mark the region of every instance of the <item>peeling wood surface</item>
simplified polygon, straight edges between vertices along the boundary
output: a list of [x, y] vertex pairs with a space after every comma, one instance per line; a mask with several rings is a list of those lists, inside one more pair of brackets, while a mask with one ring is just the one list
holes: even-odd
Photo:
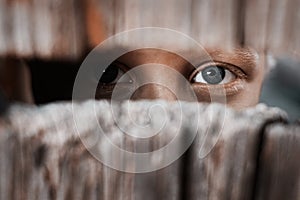
[[[298, 160], [299, 150], [299, 127], [291, 126], [273, 125], [285, 119], [285, 113], [275, 108], [269, 108], [262, 105], [242, 111], [234, 111], [217, 104], [179, 103], [168, 103], [161, 101], [126, 102], [110, 106], [109, 102], [103, 101], [88, 101], [83, 103], [58, 103], [41, 107], [16, 105], [9, 108], [4, 117], [0, 118], [0, 199], [102, 199], [106, 200], [123, 199], [212, 199], [261, 199], [282, 199], [283, 195], [289, 199], [299, 199], [299, 172], [300, 164]], [[167, 145], [176, 136], [181, 137], [175, 148], [170, 151], [164, 150], [155, 156], [150, 155], [144, 163], [140, 163], [136, 160], [126, 160], [125, 154], [115, 152], [105, 139], [106, 136], [117, 146], [127, 151], [138, 153], [145, 153], [158, 150]], [[191, 147], [178, 159], [162, 168], [150, 171], [145, 170], [148, 166], [162, 163], [165, 159], [169, 159], [173, 152], [184, 150], [183, 145], [193, 134], [196, 129], [197, 135]], [[147, 139], [140, 139], [127, 135], [131, 133], [142, 133], [137, 125], [150, 125], [150, 132], [159, 130], [162, 119], [168, 120], [161, 130], [154, 136]], [[126, 171], [120, 171], [107, 166], [112, 161]], [[149, 121], [149, 108], [155, 109], [154, 104], [160, 108], [150, 113], [152, 120]], [[141, 166], [145, 168], [143, 173], [132, 173]], [[107, 136], [99, 135], [99, 124]], [[130, 105], [130, 113], [125, 111]], [[98, 155], [104, 155], [100, 161]], [[119, 113], [114, 116], [112, 111]]]
[[[84, 1], [68, 0], [0, 0], [0, 56], [12, 55], [25, 58], [34, 57], [49, 59], [72, 59], [79, 58], [86, 53], [87, 47], [93, 48], [108, 37], [133, 28], [150, 27], [159, 27], [171, 29], [187, 34], [205, 47], [230, 48], [236, 46], [249, 46], [260, 51], [270, 51], [277, 55], [288, 55], [299, 58], [300, 46], [299, 36], [300, 32], [300, 17], [299, 12], [300, 4], [299, 0], [274, 1], [268, 0], [261, 1], [257, 0], [230, 0], [226, 1], [218, 0], [184, 0], [166, 0], [162, 1], [156, 0], [149, 1], [145, 0], [88, 0]], [[130, 45], [136, 42], [136, 38], [127, 38], [122, 44]]]

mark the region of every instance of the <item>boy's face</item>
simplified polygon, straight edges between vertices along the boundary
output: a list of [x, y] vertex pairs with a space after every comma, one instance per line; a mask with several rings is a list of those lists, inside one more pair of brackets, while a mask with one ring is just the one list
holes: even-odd
[[[230, 51], [214, 50], [206, 50], [211, 58], [208, 60], [196, 54], [194, 57], [199, 65], [194, 66], [178, 55], [167, 51], [156, 49], [141, 49], [130, 52], [120, 57], [108, 67], [100, 79], [96, 93], [96, 97], [100, 99], [105, 98], [111, 98], [114, 89], [117, 83], [125, 88], [130, 86], [131, 84], [147, 78], [153, 82], [137, 87], [130, 98], [133, 99], [155, 99], [178, 100], [176, 93], [182, 90], [182, 86], [173, 75], [169, 74], [170, 70], [165, 70], [165, 68], [157, 67], [157, 64], [165, 66], [177, 72], [189, 82], [198, 102], [211, 102], [213, 96], [221, 96], [226, 99], [226, 103], [233, 108], [239, 109], [252, 106], [258, 103], [266, 64], [264, 55], [259, 55], [251, 50], [244, 48], [241, 48]], [[134, 75], [134, 69], [140, 66], [144, 66], [143, 73], [138, 73], [138, 75]], [[160, 84], [159, 83], [163, 82], [176, 88], [176, 92]], [[122, 81], [118, 81], [123, 76]], [[140, 76], [137, 78], [132, 78], [135, 76]]]

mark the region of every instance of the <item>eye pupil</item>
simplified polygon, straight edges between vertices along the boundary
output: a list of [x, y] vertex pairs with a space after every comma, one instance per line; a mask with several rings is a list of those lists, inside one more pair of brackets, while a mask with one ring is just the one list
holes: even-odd
[[101, 83], [105, 83], [107, 84], [113, 82], [118, 76], [118, 69], [119, 71], [118, 67], [113, 64], [111, 64], [104, 72], [101, 77], [100, 80]]
[[225, 75], [225, 69], [221, 67], [215, 66], [211, 66], [206, 68], [202, 71], [202, 77], [207, 83], [212, 84], [217, 84], [221, 82], [224, 79]]

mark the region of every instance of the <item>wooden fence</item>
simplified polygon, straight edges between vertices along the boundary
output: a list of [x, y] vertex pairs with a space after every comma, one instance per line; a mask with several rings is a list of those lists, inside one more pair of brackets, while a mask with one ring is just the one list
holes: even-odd
[[[229, 0], [225, 1], [221, 0], [163, 0], [139, 0], [86, 0], [82, 1], [74, 0], [0, 0], [0, 56], [16, 56], [26, 58], [36, 57], [46, 59], [74, 59], [79, 58], [107, 38], [120, 32], [135, 28], [148, 27], [159, 27], [173, 29], [188, 35], [203, 45], [216, 46], [220, 48], [233, 45], [244, 45], [261, 51], [271, 51], [276, 54], [293, 56], [299, 58], [300, 46], [299, 36], [300, 32], [299, 10], [300, 0]], [[128, 42], [135, 42], [136, 37]]]
[[[157, 199], [206, 199], [213, 200], [232, 199], [295, 200], [300, 199], [300, 126], [295, 124], [287, 124], [285, 113], [276, 108], [271, 108], [261, 105], [241, 111], [234, 111], [217, 104], [179, 103], [167, 103], [162, 101], [130, 102], [115, 104], [111, 107], [108, 101], [88, 101], [81, 103], [64, 103], [50, 104], [42, 107], [15, 105], [9, 108], [4, 116], [0, 117], [0, 199], [22, 199], [26, 200], [43, 199], [101, 199], [105, 200], [130, 199], [152, 200]], [[115, 153], [113, 147], [107, 144], [107, 138], [114, 144], [124, 150], [137, 153], [154, 152], [169, 145], [177, 136], [181, 139], [171, 151], [164, 150], [157, 154], [150, 155], [142, 164], [137, 160], [126, 160], [125, 154]], [[123, 133], [127, 126], [126, 133], [140, 133], [139, 126], [149, 125], [150, 130], [156, 131], [162, 120], [166, 120], [163, 127], [156, 136], [140, 140]], [[192, 143], [186, 151], [184, 143], [191, 139]], [[160, 107], [151, 113], [149, 122], [149, 108], [153, 109], [156, 105]], [[170, 159], [174, 152], [179, 154], [178, 159]], [[169, 158], [172, 162], [160, 165]], [[99, 135], [99, 126], [105, 135]], [[126, 112], [128, 107], [130, 105], [130, 112]], [[96, 154], [99, 150], [103, 154]]]

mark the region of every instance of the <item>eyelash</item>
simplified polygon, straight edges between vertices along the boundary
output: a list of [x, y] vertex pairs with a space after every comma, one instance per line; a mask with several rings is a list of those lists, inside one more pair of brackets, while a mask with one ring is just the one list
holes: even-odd
[[[209, 94], [207, 95], [211, 95], [212, 90], [215, 91], [215, 95], [224, 95], [219, 92], [216, 92], [216, 91], [225, 89], [226, 93], [226, 95], [236, 94], [239, 90], [243, 88], [242, 80], [248, 79], [246, 74], [241, 68], [236, 66], [228, 63], [217, 61], [210, 62], [205, 62], [199, 65], [196, 69], [192, 71], [188, 79], [194, 89]], [[236, 76], [235, 80], [232, 81], [227, 83], [221, 84], [211, 84], [196, 82], [193, 81], [193, 77], [203, 70], [210, 66], [216, 66], [224, 68], [232, 73]], [[112, 91], [114, 87], [115, 84], [109, 84], [107, 85], [100, 85], [100, 88], [110, 91]], [[127, 72], [127, 66], [121, 63], [117, 62], [115, 63], [119, 68], [120, 70], [124, 71], [124, 68]]]
[[[195, 91], [199, 90], [198, 91], [205, 94], [209, 96], [213, 95], [217, 95], [223, 96], [224, 94], [224, 89], [227, 97], [228, 96], [233, 95], [237, 93], [242, 89], [243, 89], [244, 85], [242, 82], [247, 79], [247, 74], [239, 67], [232, 64], [227, 63], [218, 61], [214, 61], [212, 62], [205, 62], [201, 64], [190, 74], [189, 79]], [[193, 77], [198, 73], [205, 69], [205, 68], [210, 66], [218, 66], [223, 67], [228, 70], [235, 75], [236, 75], [236, 79], [230, 82], [223, 84], [215, 84], [217, 85], [201, 83], [197, 82], [193, 82]]]
[[[212, 61], [214, 62], [208, 61], [210, 62], [205, 62], [201, 64], [193, 71], [191, 73], [189, 77], [189, 81], [193, 84], [193, 80], [192, 80], [195, 75], [203, 70], [207, 67], [212, 66], [217, 66], [222, 67], [228, 70], [233, 73], [233, 74], [237, 76], [237, 78], [244, 79], [248, 78], [247, 77], [246, 73], [239, 67], [232, 64], [227, 63], [218, 61]], [[204, 84], [202, 83], [194, 83], [197, 84]]]

